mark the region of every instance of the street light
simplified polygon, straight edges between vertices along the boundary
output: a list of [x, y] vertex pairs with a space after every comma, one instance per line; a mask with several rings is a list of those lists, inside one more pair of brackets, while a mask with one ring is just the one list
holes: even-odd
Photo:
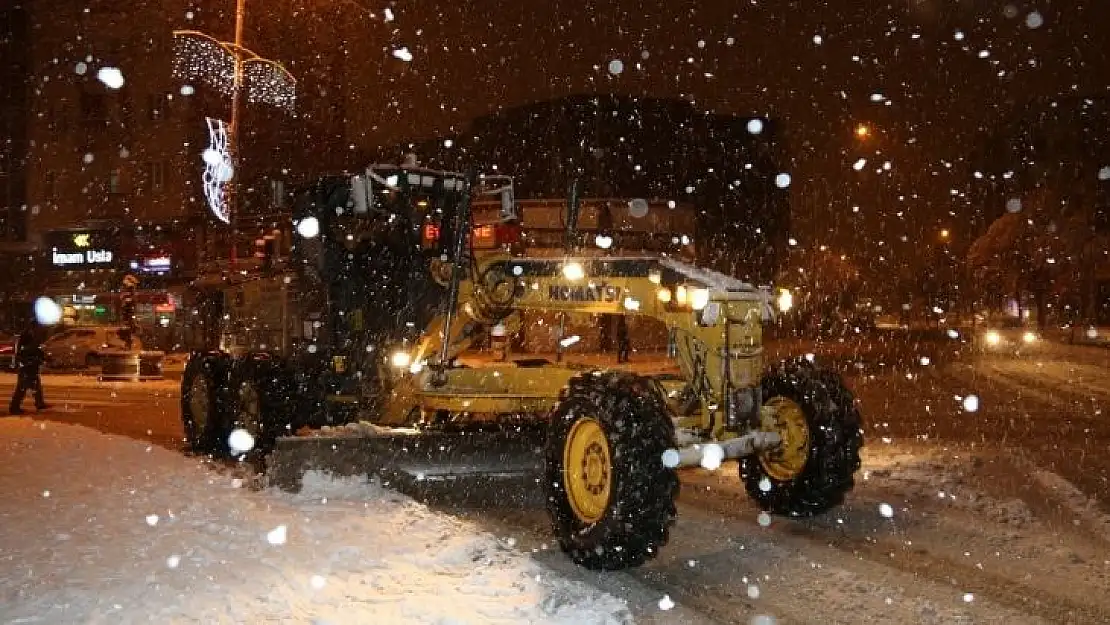
[[858, 124], [855, 129], [855, 134], [858, 139], [865, 139], [870, 136], [871, 132], [870, 127], [865, 124]]

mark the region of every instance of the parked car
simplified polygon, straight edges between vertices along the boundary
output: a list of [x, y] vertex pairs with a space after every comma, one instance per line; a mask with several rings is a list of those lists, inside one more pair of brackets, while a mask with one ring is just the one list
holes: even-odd
[[[66, 330], [49, 338], [43, 345], [48, 368], [74, 368], [99, 366], [103, 352], [123, 350], [127, 349], [126, 338], [127, 329], [122, 327], [81, 327]], [[137, 336], [132, 339], [131, 349], [137, 351], [143, 348], [140, 340]]]
[[0, 331], [0, 370], [8, 370], [14, 368], [14, 363], [15, 349], [18, 338], [14, 335]]

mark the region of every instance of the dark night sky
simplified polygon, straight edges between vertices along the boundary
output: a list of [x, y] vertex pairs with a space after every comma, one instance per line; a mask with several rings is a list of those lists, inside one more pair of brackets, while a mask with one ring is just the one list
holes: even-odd
[[[351, 80], [369, 105], [352, 114], [371, 140], [392, 141], [436, 135], [490, 110], [568, 94], [595, 91], [692, 98], [701, 108], [745, 114], [764, 113], [783, 118], [788, 127], [795, 210], [807, 238], [828, 237], [827, 230], [851, 231], [848, 196], [873, 232], [883, 225], [887, 239], [905, 234], [910, 241], [943, 225], [958, 228], [973, 208], [949, 190], [969, 191], [974, 181], [964, 159], [975, 146], [976, 135], [1032, 98], [1070, 92], [1105, 95], [1110, 76], [1105, 24], [1110, 23], [1110, 4], [1102, 0], [1015, 2], [976, 0], [729, 0], [544, 0], [399, 0], [393, 4], [394, 21], [382, 23], [379, 2], [357, 1], [379, 12], [373, 21], [346, 0], [279, 0], [266, 5], [298, 8], [302, 18], [282, 31], [248, 32], [263, 47], [277, 48], [296, 73], [305, 60], [303, 47], [290, 50], [291, 32], [312, 23], [313, 53], [325, 56], [343, 42], [334, 25], [346, 24], [348, 63], [363, 70]], [[856, 123], [869, 123], [877, 133], [863, 144], [852, 136]], [[388, 52], [403, 44], [415, 55], [410, 64], [392, 59]], [[623, 61], [624, 71], [615, 77], [606, 68], [614, 58]], [[891, 160], [893, 172], [877, 175], [874, 166]], [[858, 173], [850, 165], [866, 155], [869, 167]], [[1029, 17], [1035, 10], [1044, 23]]]

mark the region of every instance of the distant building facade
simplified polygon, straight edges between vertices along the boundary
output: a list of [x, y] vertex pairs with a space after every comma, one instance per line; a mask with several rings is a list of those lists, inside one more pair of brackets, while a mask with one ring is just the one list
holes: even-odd
[[[254, 237], [282, 226], [289, 180], [319, 167], [324, 159], [303, 157], [304, 145], [296, 139], [308, 123], [246, 97], [242, 98], [236, 230], [214, 218], [203, 191], [204, 154], [210, 140], [207, 117], [229, 122], [231, 97], [199, 77], [174, 77], [175, 29], [212, 27], [216, 36], [223, 32], [223, 20], [191, 21], [192, 4], [183, 0], [149, 2], [24, 0], [21, 11], [3, 10], [5, 30], [21, 33], [25, 67], [0, 71], [20, 71], [29, 87], [21, 104], [23, 118], [10, 123], [25, 137], [21, 195], [8, 191], [0, 217], [0, 237], [23, 238], [35, 271], [23, 274], [17, 298], [25, 309], [28, 298], [47, 293], [66, 308], [66, 323], [112, 323], [118, 313], [119, 289], [126, 274], [139, 278], [138, 315], [149, 331], [173, 326], [174, 305], [182, 288], [206, 261], [250, 254]], [[123, 84], [101, 79], [103, 69], [118, 70]], [[19, 202], [22, 221], [13, 221], [12, 197]], [[19, 28], [7, 25], [18, 12]], [[233, 253], [232, 232], [239, 234]]]

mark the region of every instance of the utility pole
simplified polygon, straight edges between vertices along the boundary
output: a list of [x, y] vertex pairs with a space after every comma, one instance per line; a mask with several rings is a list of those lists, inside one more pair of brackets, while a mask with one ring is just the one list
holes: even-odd
[[229, 223], [231, 230], [231, 241], [230, 260], [233, 267], [236, 263], [238, 234], [236, 215], [238, 192], [238, 180], [240, 175], [239, 140], [241, 97], [243, 82], [243, 36], [246, 0], [236, 0], [234, 40], [234, 70], [230, 121], [228, 137], [228, 149], [232, 164], [232, 175], [229, 181], [226, 196]]

